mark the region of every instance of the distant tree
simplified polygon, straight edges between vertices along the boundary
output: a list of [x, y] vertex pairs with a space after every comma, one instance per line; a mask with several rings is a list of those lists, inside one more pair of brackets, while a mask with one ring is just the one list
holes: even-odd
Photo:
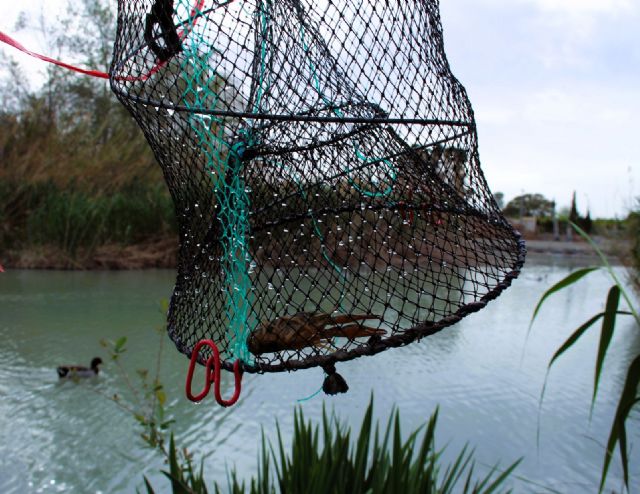
[[[593, 227], [593, 223], [590, 214], [588, 210], [584, 217], [579, 214], [577, 207], [576, 193], [574, 190], [572, 198], [571, 206], [566, 216], [569, 221], [579, 226], [583, 230], [587, 233], [591, 233]], [[567, 229], [568, 237], [571, 237], [571, 233], [572, 229]]]
[[493, 196], [500, 210], [504, 209], [504, 193], [500, 192], [496, 192]]
[[7, 55], [6, 57], [0, 57], [0, 114], [14, 114], [18, 112], [24, 104], [29, 95], [29, 84], [20, 66], [14, 59]]
[[553, 212], [553, 203], [547, 199], [541, 194], [535, 193], [537, 194], [526, 194], [518, 196], [509, 202], [503, 210], [504, 214], [508, 217], [519, 217], [522, 211], [523, 216], [534, 216], [540, 218], [544, 218], [551, 217]]
[[574, 191], [573, 193], [571, 206], [569, 214], [569, 221], [574, 222], [572, 223], [578, 224], [580, 217], [577, 210], [576, 196], [576, 192]]
[[589, 234], [591, 233], [593, 227], [593, 223], [591, 218], [590, 216], [590, 212], [588, 209], [587, 212], [584, 218], [580, 218], [579, 222], [582, 229]]

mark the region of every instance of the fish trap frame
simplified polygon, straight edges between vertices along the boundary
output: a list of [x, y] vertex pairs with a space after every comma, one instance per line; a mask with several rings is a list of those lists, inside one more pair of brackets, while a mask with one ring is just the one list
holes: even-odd
[[[160, 165], [175, 205], [180, 238], [177, 278], [168, 313], [168, 332], [178, 349], [213, 371], [212, 354], [220, 352], [220, 368], [265, 373], [322, 366], [329, 375], [323, 388], [329, 393], [345, 391], [347, 386], [335, 372], [335, 363], [405, 345], [449, 326], [498, 296], [516, 278], [524, 262], [524, 242], [500, 212], [480, 168], [475, 120], [465, 89], [452, 74], [445, 55], [438, 0], [322, 0], [119, 0], [117, 39], [109, 78], [114, 92], [139, 123]], [[211, 340], [218, 348], [201, 344]]]

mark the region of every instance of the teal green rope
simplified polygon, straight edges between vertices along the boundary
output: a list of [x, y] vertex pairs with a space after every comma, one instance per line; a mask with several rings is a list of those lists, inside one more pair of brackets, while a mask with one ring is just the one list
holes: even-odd
[[319, 389], [309, 396], [304, 398], [297, 399], [296, 402], [301, 403], [306, 402], [316, 397], [323, 389], [322, 385]]
[[[247, 334], [256, 326], [255, 316], [251, 310], [252, 285], [249, 273], [252, 261], [246, 240], [249, 236], [249, 218], [250, 203], [245, 184], [241, 177], [241, 148], [253, 144], [250, 131], [242, 132], [247, 142], [239, 142], [232, 146], [225, 140], [224, 123], [222, 119], [198, 113], [198, 109], [215, 107], [220, 99], [220, 94], [209, 82], [223, 80], [216, 72], [213, 78], [209, 73], [211, 69], [210, 59], [216, 48], [210, 46], [205, 53], [200, 49], [206, 45], [206, 40], [195, 32], [194, 19], [203, 13], [197, 12], [191, 19], [190, 40], [183, 42], [184, 60], [181, 67], [182, 76], [189, 86], [183, 98], [189, 113], [189, 124], [199, 141], [201, 151], [206, 158], [206, 170], [212, 179], [216, 201], [219, 207], [218, 219], [222, 225], [220, 242], [222, 249], [221, 263], [224, 275], [225, 305], [225, 314], [229, 322], [228, 333], [233, 356], [247, 362], [253, 361], [246, 345]], [[267, 7], [261, 0], [258, 10], [260, 17], [262, 40], [260, 78], [253, 110], [258, 111], [264, 92], [267, 50], [267, 36], [270, 19], [268, 9], [272, 0], [266, 0]], [[181, 0], [182, 6], [191, 7], [184, 4], [190, 0]], [[193, 96], [194, 101], [190, 103], [189, 96]]]
[[[344, 113], [330, 100], [325, 96], [322, 90], [316, 68], [310, 56], [309, 47], [306, 43], [305, 38], [304, 27], [301, 23], [300, 28], [301, 41], [307, 60], [313, 82], [314, 88], [323, 101], [327, 106], [332, 107], [334, 114], [340, 118], [344, 118]], [[384, 163], [389, 170], [391, 177], [391, 181], [395, 183], [397, 176], [395, 166], [386, 157], [368, 157], [361, 153], [356, 143], [352, 141], [354, 152], [357, 158], [367, 164], [373, 164], [379, 162]], [[365, 196], [374, 198], [387, 197], [393, 190], [393, 185], [389, 185], [384, 191], [370, 191], [360, 188], [349, 176], [349, 183], [360, 193]], [[346, 171], [347, 174], [351, 173], [353, 170], [348, 168]]]
[[[260, 70], [260, 75], [255, 104], [254, 102], [253, 113], [258, 113], [260, 103], [262, 99], [264, 78], [266, 71], [267, 43], [267, 37], [270, 19], [268, 10], [265, 10], [262, 0], [259, 5], [260, 18], [260, 22], [262, 29], [261, 57]], [[271, 0], [267, 0], [266, 3], [271, 7]]]

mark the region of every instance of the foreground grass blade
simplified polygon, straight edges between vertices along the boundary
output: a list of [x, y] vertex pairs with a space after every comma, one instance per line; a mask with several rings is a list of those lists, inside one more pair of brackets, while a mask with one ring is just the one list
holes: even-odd
[[[474, 476], [473, 455], [465, 446], [454, 462], [448, 466], [442, 463], [440, 453], [435, 449], [434, 436], [438, 410], [433, 414], [426, 427], [420, 427], [403, 439], [400, 416], [397, 409], [391, 412], [381, 436], [379, 423], [373, 424], [373, 403], [371, 400], [364, 416], [359, 433], [352, 436], [350, 428], [344, 426], [333, 416], [329, 419], [325, 409], [321, 424], [323, 441], [317, 441], [320, 427], [306, 422], [300, 409], [295, 412], [294, 433], [290, 449], [284, 450], [282, 436], [278, 434], [277, 443], [269, 448], [263, 447], [262, 454], [268, 454], [274, 459], [276, 476], [275, 484], [281, 487], [279, 492], [294, 492], [298, 494], [312, 494], [366, 492], [370, 494], [403, 493], [446, 494], [455, 492], [474, 493], [492, 493], [501, 488], [519, 462], [514, 463], [501, 474], [495, 468], [483, 477]], [[262, 485], [262, 493], [270, 492], [269, 485], [259, 478], [250, 485]], [[266, 473], [266, 467], [258, 471], [258, 475]], [[459, 481], [466, 481], [463, 487]]]
[[574, 332], [556, 352], [553, 356], [548, 365], [548, 369], [552, 366], [556, 359], [558, 358], [567, 350], [583, 335], [585, 331], [606, 314], [602, 312], [594, 316], [574, 331]]
[[155, 492], [148, 479], [145, 475], [144, 478], [145, 486], [147, 490], [147, 494], [155, 494]]
[[638, 386], [640, 385], [640, 356], [637, 356], [630, 365], [625, 382], [621, 397], [618, 404], [614, 421], [610, 433], [602, 473], [600, 488], [600, 492], [602, 492], [614, 450], [617, 443], [620, 442], [620, 450], [623, 462], [624, 481], [628, 491], [628, 479], [629, 475], [626, 446], [626, 436], [625, 421], [634, 405], [640, 401], [640, 399], [637, 395]]
[[577, 225], [570, 222], [570, 224], [575, 231], [584, 239], [588, 242], [598, 255], [615, 284], [620, 288], [622, 295], [638, 325], [640, 325], [640, 315], [636, 309], [630, 297], [618, 279], [616, 274], [606, 256], [589, 235]]
[[601, 331], [601, 335], [600, 339], [594, 379], [594, 386], [591, 407], [593, 409], [598, 389], [599, 382], [602, 370], [602, 366], [610, 343], [613, 335], [616, 319], [620, 296], [620, 288], [615, 284], [610, 290], [607, 299]]
[[505, 481], [513, 472], [521, 462], [522, 458], [514, 463], [508, 468], [498, 477], [490, 484], [484, 494], [490, 494], [496, 491]]
[[589, 267], [576, 270], [547, 290], [540, 299], [534, 310], [529, 326], [529, 333], [539, 311], [546, 299], [554, 293], [567, 287], [575, 283], [588, 274], [601, 268], [599, 267]]

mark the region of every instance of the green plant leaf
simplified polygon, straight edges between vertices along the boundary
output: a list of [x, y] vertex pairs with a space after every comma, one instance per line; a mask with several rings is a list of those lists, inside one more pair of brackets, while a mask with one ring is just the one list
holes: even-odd
[[[640, 384], [640, 354], [630, 364], [621, 396], [618, 402], [617, 409], [610, 433], [605, 454], [599, 492], [603, 491], [614, 449], [619, 441], [622, 459], [627, 459], [625, 422], [633, 406], [639, 401], [636, 393]], [[623, 468], [625, 484], [628, 491], [628, 462], [623, 461]]]
[[128, 337], [124, 336], [115, 341], [114, 350], [117, 353], [121, 353], [125, 351], [124, 345], [125, 347], [127, 340], [127, 338]]
[[155, 395], [161, 407], [166, 403], [166, 394], [164, 390], [160, 389], [159, 389], [155, 391]]
[[194, 494], [194, 491], [190, 489], [183, 479], [171, 473], [172, 472], [162, 471], [163, 474], [171, 481], [172, 485], [172, 494]]
[[143, 478], [144, 478], [145, 486], [147, 490], [147, 494], [155, 494], [155, 492], [148, 479], [145, 475]]
[[508, 476], [509, 477], [522, 461], [523, 459], [521, 458], [515, 462], [510, 466], [487, 487], [485, 494], [491, 494], [504, 483]]
[[604, 311], [591, 318], [586, 322], [574, 331], [574, 332], [556, 352], [549, 362], [548, 367], [549, 369], [551, 367], [557, 358], [558, 358], [567, 350], [583, 335], [585, 331], [601, 318], [604, 316]]
[[575, 283], [588, 274], [601, 268], [599, 267], [587, 267], [575, 271], [570, 274], [547, 290], [542, 296], [538, 302], [534, 310], [529, 326], [529, 332], [539, 311], [546, 299], [554, 293], [567, 287]]
[[[270, 453], [277, 476], [276, 488], [262, 476], [269, 471], [269, 462], [263, 458], [263, 467], [258, 469], [258, 478], [251, 481], [251, 494], [271, 494], [275, 492], [298, 492], [308, 494], [323, 494], [327, 492], [365, 492], [369, 494], [385, 494], [391, 492], [419, 492], [445, 494], [460, 492], [487, 494], [499, 490], [518, 463], [511, 465], [504, 473], [495, 468], [477, 481], [473, 463], [473, 452], [466, 446], [451, 465], [443, 465], [441, 453], [435, 450], [434, 435], [438, 410], [431, 416], [426, 428], [420, 427], [405, 438], [401, 432], [401, 422], [398, 410], [394, 409], [389, 416], [385, 429], [381, 436], [378, 422], [373, 426], [372, 400], [366, 410], [358, 435], [351, 436], [351, 428], [343, 426], [333, 414], [329, 417], [324, 407], [320, 428], [305, 420], [301, 409], [296, 409], [294, 417], [294, 432], [290, 449], [285, 452], [281, 434], [277, 424], [277, 441], [268, 448], [263, 443], [262, 454]], [[462, 491], [461, 481], [467, 482]], [[418, 441], [419, 434], [423, 440]]]
[[[628, 461], [627, 448], [626, 427], [624, 422], [620, 427], [619, 434], [619, 449], [621, 456], [621, 461], [623, 468], [623, 473], [624, 481], [628, 492], [629, 490], [629, 482]], [[625, 419], [626, 422], [626, 416]]]
[[[445, 473], [445, 478], [444, 482], [440, 488], [441, 492], [450, 492], [464, 473], [465, 470], [471, 462], [474, 452], [473, 451], [468, 451], [468, 445], [465, 445], [452, 466], [448, 467]], [[480, 484], [478, 491], [483, 487]]]
[[178, 460], [178, 455], [176, 447], [173, 433], [171, 433], [170, 437], [169, 456], [168, 461], [169, 459], [170, 473], [164, 472], [172, 481], [172, 487], [174, 492], [180, 492], [180, 485], [182, 482], [183, 477], [183, 473]]
[[591, 407], [593, 409], [596, 397], [603, 364], [614, 331], [620, 295], [620, 288], [615, 284], [610, 290], [607, 298], [601, 330], [601, 333], [594, 379], [594, 386]]
[[640, 315], [635, 308], [629, 295], [618, 279], [616, 274], [606, 256], [589, 235], [577, 225], [571, 222], [569, 222], [571, 226], [580, 236], [586, 240], [598, 255], [613, 281], [620, 289], [622, 295], [638, 325], [640, 325]]

